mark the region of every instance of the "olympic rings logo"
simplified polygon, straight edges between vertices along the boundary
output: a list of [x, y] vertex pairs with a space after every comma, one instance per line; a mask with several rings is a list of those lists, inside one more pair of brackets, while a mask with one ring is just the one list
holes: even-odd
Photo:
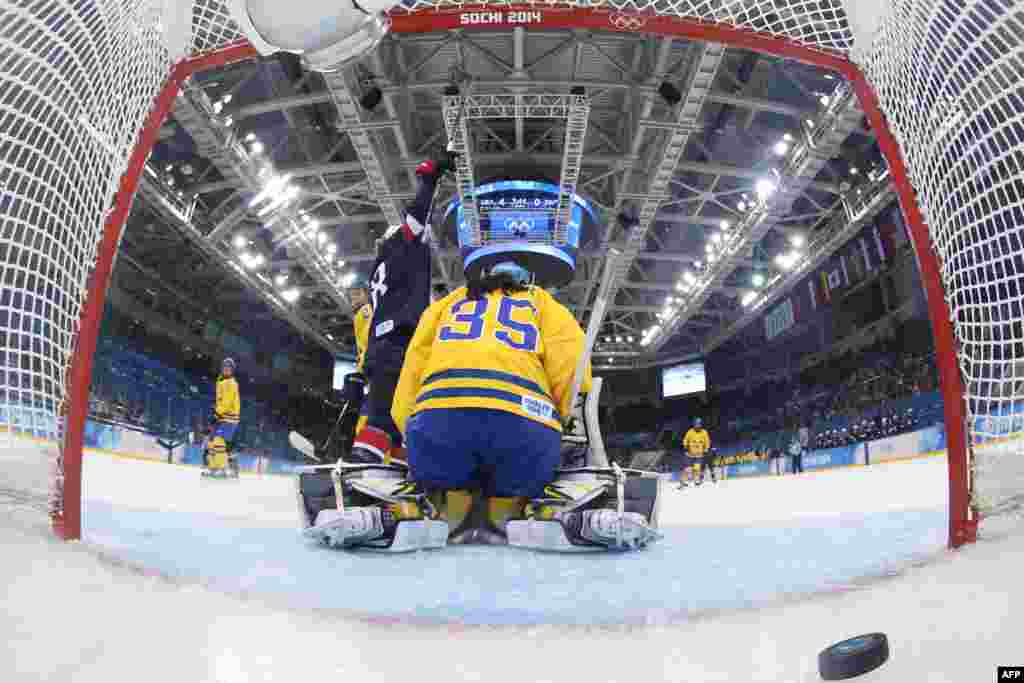
[[520, 237], [525, 237], [533, 228], [533, 221], [527, 220], [509, 218], [505, 220], [504, 225], [505, 229], [515, 236]]
[[648, 17], [630, 14], [615, 13], [609, 15], [609, 23], [615, 28], [622, 31], [636, 31], [644, 27], [647, 22]]

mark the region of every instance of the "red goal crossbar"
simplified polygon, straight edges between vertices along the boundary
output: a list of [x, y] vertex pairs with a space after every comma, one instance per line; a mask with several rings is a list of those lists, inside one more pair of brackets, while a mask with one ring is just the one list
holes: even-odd
[[[944, 296], [939, 259], [934, 249], [898, 144], [889, 127], [878, 100], [860, 69], [840, 53], [740, 28], [696, 20], [595, 8], [557, 8], [528, 6], [482, 5], [448, 10], [425, 10], [392, 14], [391, 32], [401, 34], [427, 33], [455, 29], [492, 31], [522, 26], [533, 30], [556, 29], [579, 29], [646, 34], [720, 43], [802, 62], [839, 73], [850, 82], [888, 164], [910, 234], [925, 290], [935, 344], [943, 398], [948, 452], [949, 496], [949, 545], [955, 547], [976, 540], [977, 514], [972, 508], [966, 427], [965, 389], [957, 360], [957, 348], [950, 310]], [[114, 258], [138, 182], [157, 135], [185, 81], [196, 72], [255, 57], [256, 51], [242, 42], [179, 63], [166, 82], [140, 134], [105, 227], [88, 290], [69, 373], [69, 396], [62, 456], [64, 474], [62, 511], [53, 515], [53, 529], [64, 539], [81, 537], [81, 468], [84, 428], [87, 415], [92, 362]]]

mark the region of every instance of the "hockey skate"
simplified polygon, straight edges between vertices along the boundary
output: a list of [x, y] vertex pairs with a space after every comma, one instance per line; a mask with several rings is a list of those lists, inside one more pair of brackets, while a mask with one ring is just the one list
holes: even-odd
[[560, 471], [557, 480], [545, 488], [545, 497], [531, 501], [525, 509], [525, 519], [509, 521], [506, 529], [509, 545], [540, 550], [566, 552], [607, 551], [626, 551], [642, 548], [662, 537], [657, 530], [660, 480], [643, 472], [623, 469], [614, 464], [612, 468], [580, 468]]
[[297, 480], [297, 492], [303, 535], [331, 548], [372, 550], [384, 552], [405, 552], [445, 547], [448, 535], [448, 524], [440, 519], [436, 508], [427, 495], [406, 478], [407, 468], [399, 465], [339, 463], [335, 466], [319, 466], [300, 469]]

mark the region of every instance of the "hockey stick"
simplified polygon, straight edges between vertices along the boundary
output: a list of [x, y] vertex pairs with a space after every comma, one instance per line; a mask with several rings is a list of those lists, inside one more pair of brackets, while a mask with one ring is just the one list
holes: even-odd
[[[571, 393], [570, 410], [574, 407], [578, 398], [584, 375], [592, 356], [593, 349], [607, 305], [615, 270], [615, 265], [622, 252], [610, 246], [605, 262], [605, 268], [589, 321], [584, 343], [583, 351], [575, 369]], [[606, 456], [600, 459], [604, 461], [592, 463], [601, 467], [609, 467]]]

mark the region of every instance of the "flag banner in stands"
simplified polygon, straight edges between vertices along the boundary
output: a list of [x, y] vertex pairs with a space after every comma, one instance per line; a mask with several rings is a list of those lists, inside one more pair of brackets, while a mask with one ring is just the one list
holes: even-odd
[[766, 338], [770, 340], [792, 328], [795, 323], [795, 313], [792, 299], [788, 298], [765, 315], [765, 324]]

